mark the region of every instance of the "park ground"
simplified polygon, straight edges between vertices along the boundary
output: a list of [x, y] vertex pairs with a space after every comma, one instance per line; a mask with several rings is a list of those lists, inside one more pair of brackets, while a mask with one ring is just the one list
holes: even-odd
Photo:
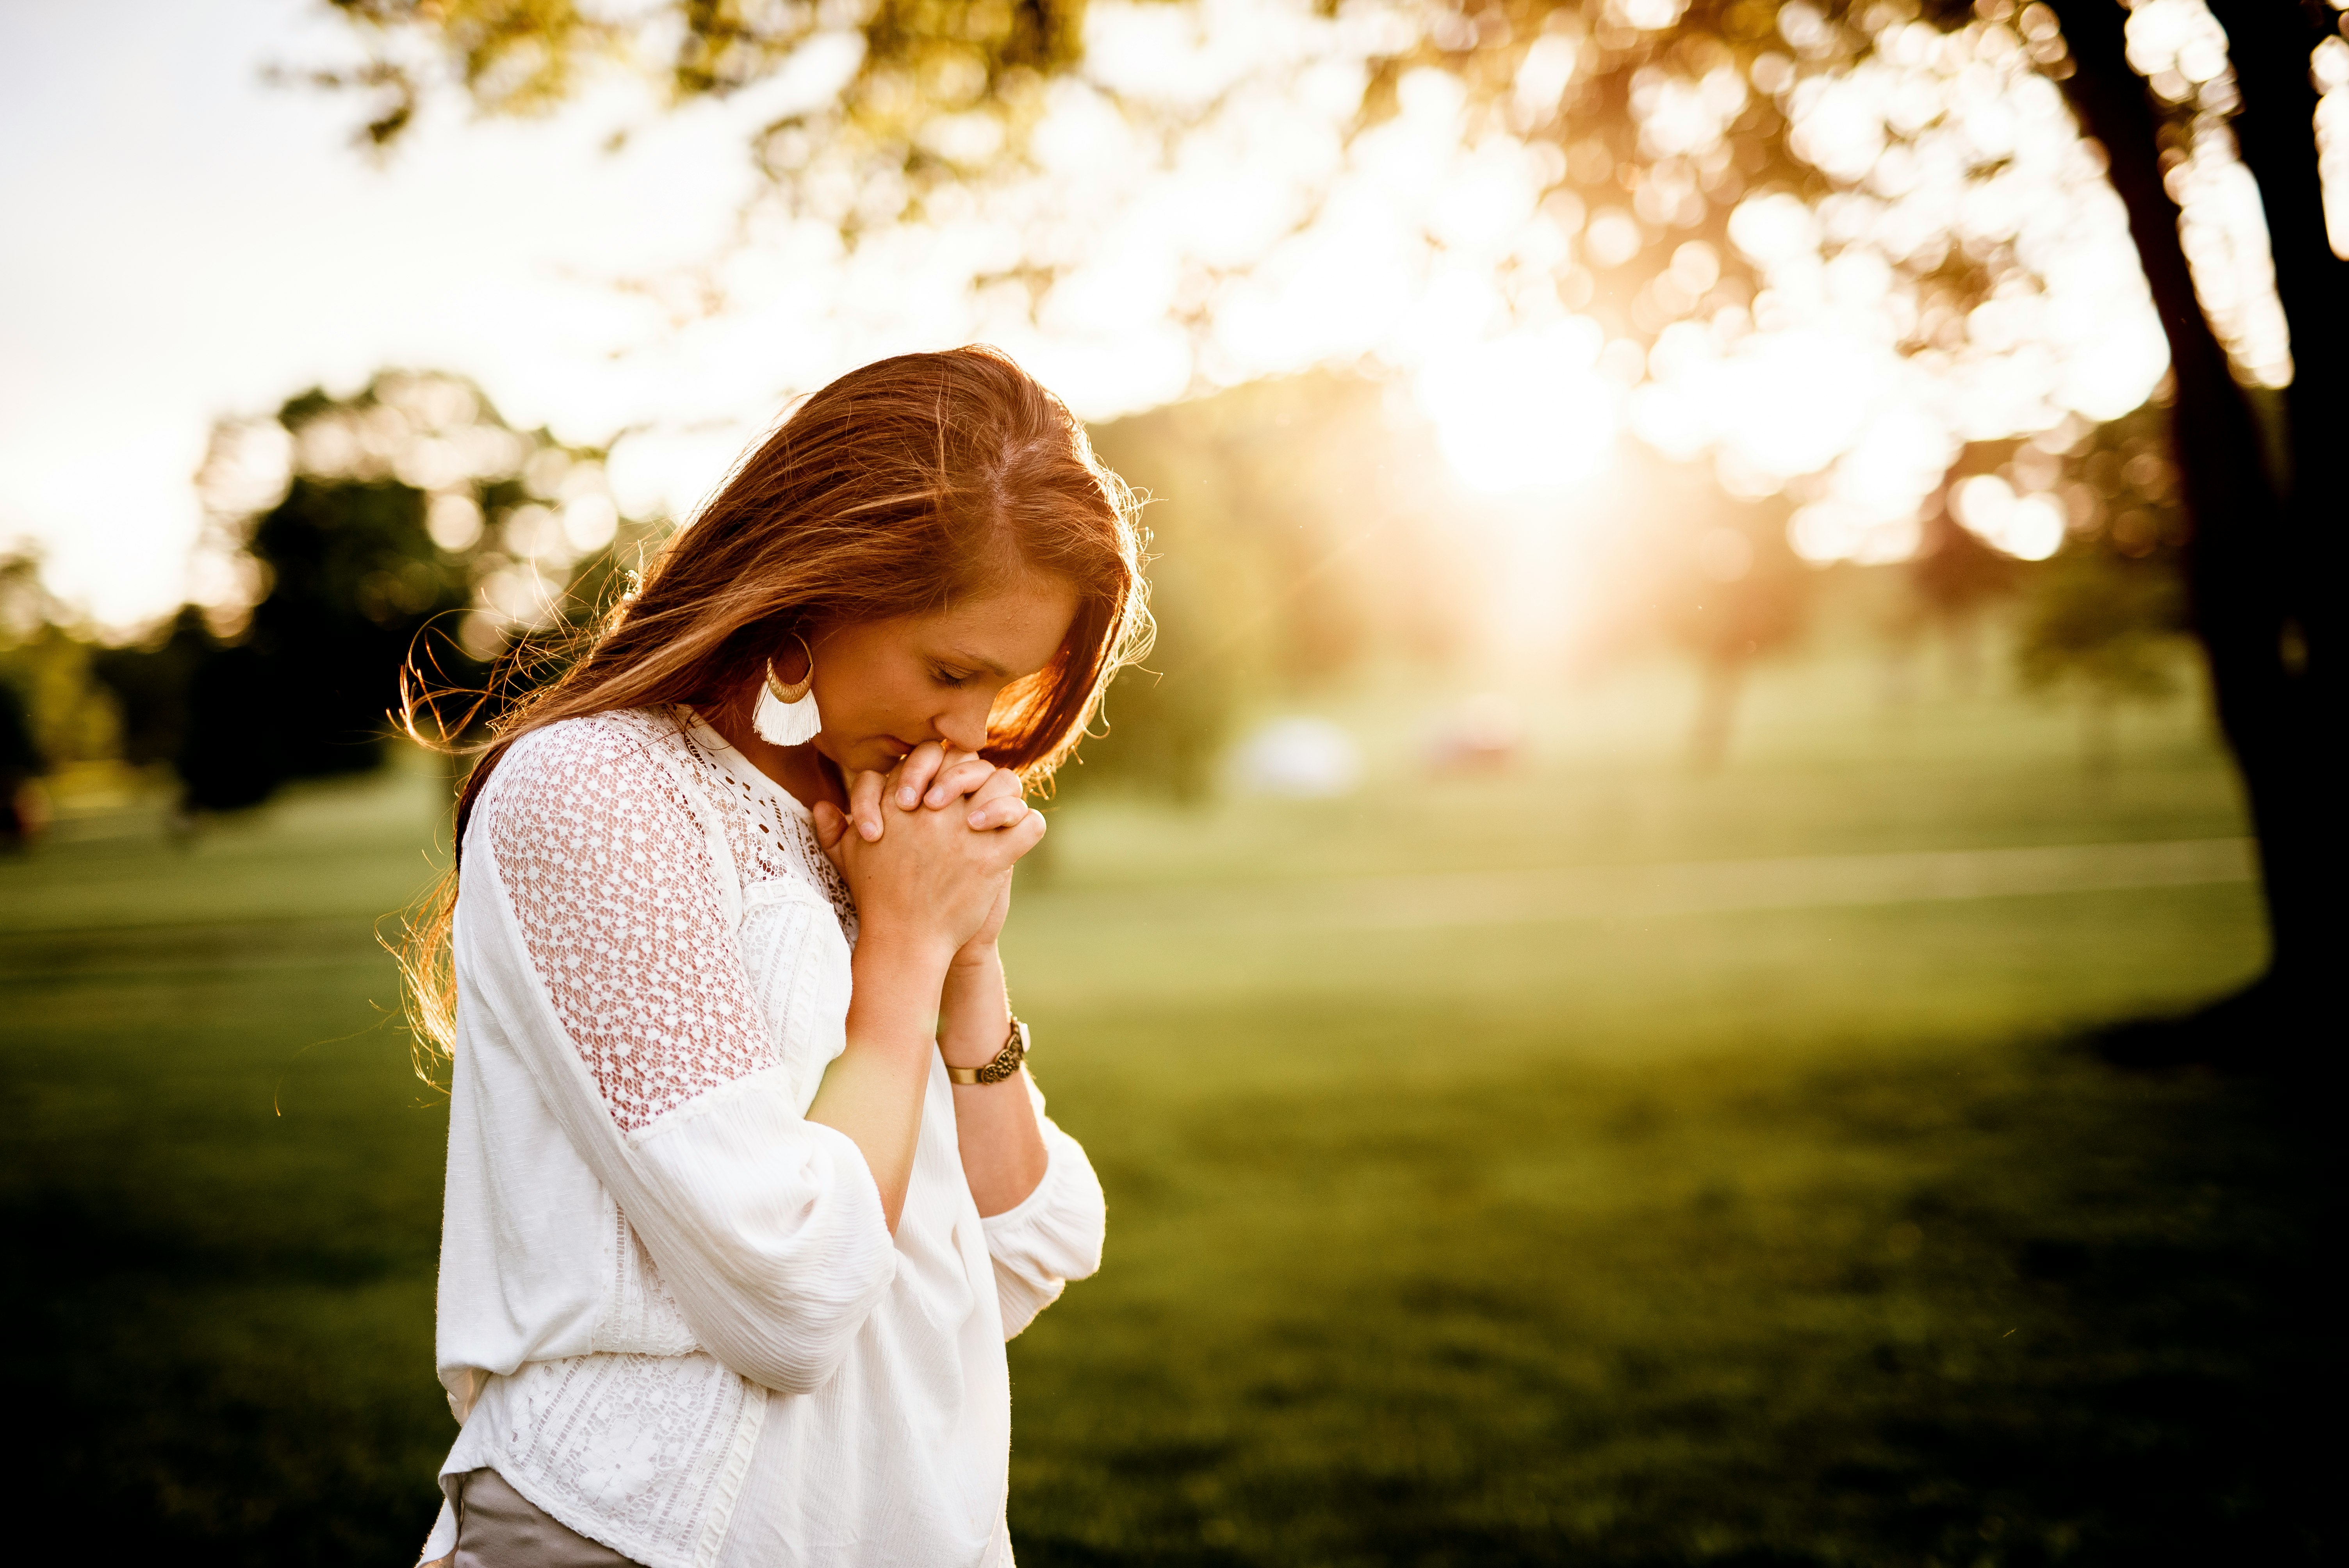
[[[1727, 769], [1696, 778], [1678, 759], [1686, 679], [1654, 669], [1528, 700], [1535, 746], [1512, 770], [1433, 779], [1365, 703], [1369, 782], [1339, 801], [1228, 800], [1190, 810], [1074, 791], [1017, 903], [1007, 954], [1054, 1115], [1089, 1148], [1110, 1199], [1108, 1262], [1015, 1342], [1011, 1528], [1026, 1564], [2005, 1563], [2302, 1563], [2338, 1552], [2327, 1439], [2312, 1431], [2339, 1361], [2323, 1319], [2318, 1106], [2271, 1083], [2108, 1068], [2089, 1047], [2114, 1022], [2191, 1008], [2256, 974], [2263, 947], [2238, 792], [2194, 698], [2128, 715], [2086, 762], [2071, 711], [1999, 694], [1889, 696], [1867, 661], [1818, 658], [1758, 682]], [[444, 1104], [412, 1075], [379, 928], [428, 877], [441, 783], [417, 761], [181, 835], [139, 790], [69, 792], [54, 838], [0, 868], [0, 1196], [17, 1255], [3, 1293], [8, 1380], [31, 1435], [19, 1512], [107, 1524], [128, 1560], [284, 1564], [409, 1563], [437, 1503], [430, 1477], [454, 1432], [429, 1365]]]

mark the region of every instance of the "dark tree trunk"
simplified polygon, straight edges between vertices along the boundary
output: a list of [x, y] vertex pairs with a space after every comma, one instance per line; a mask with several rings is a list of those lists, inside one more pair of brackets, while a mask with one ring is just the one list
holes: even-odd
[[2321, 0], [2219, 0], [2213, 9], [2229, 34], [2230, 58], [2243, 101], [2233, 123], [2242, 156], [2261, 191], [2294, 362], [2294, 377], [2284, 397], [2290, 457], [2277, 480], [2282, 501], [2282, 552], [2278, 576], [2282, 622], [2273, 629], [2275, 706], [2293, 741], [2287, 752], [2289, 805], [2297, 836], [2288, 867], [2267, 866], [2270, 881], [2291, 908], [2274, 912], [2277, 974], [2294, 985], [2313, 979], [2320, 903], [2340, 869], [2320, 782], [2322, 737], [2338, 719], [2333, 659], [2338, 650], [2331, 596], [2339, 591], [2337, 535], [2343, 518], [2333, 454], [2349, 430], [2349, 265], [2331, 251], [2313, 120], [2319, 100], [2310, 70], [2312, 49], [2332, 30], [2333, 10]]
[[[2229, 34], [2230, 59], [2244, 100], [2233, 124], [2242, 158], [2260, 190], [2271, 236], [2278, 294], [2288, 320], [2296, 374], [2284, 397], [2294, 463], [2283, 481], [2297, 551], [2321, 549], [2326, 530], [2316, 509], [2328, 488], [2313, 459], [2340, 438], [2349, 405], [2349, 265], [2332, 252], [2326, 226], [2318, 152], [2312, 127], [2319, 98], [2309, 69], [2313, 46], [2332, 32], [2333, 9], [2322, 0], [2215, 0], [2213, 10]], [[2332, 655], [2333, 624], [2312, 580], [2296, 572], [2287, 590], [2305, 638]], [[2329, 658], [2310, 665], [2330, 673]]]
[[[2239, 762], [2257, 832], [2273, 956], [2263, 995], [2289, 1005], [2313, 985], [2326, 835], [2314, 789], [2320, 715], [2310, 695], [2322, 657], [2312, 624], [2296, 614], [2297, 600], [2333, 590], [2313, 581], [2296, 550], [2292, 489], [2315, 496], [2326, 479], [2313, 459], [2325, 443], [2297, 442], [2301, 484], [2268, 469], [2257, 417], [2198, 302], [2162, 176], [2160, 126], [2124, 50], [2125, 10], [2107, 0], [2053, 0], [2075, 66], [2064, 87], [2085, 129], [2103, 144], [2170, 348], [2175, 383], [2171, 439], [2193, 533], [2185, 557], [2196, 625], [2207, 652], [2220, 722]], [[2269, 210], [2279, 252], [2292, 245], [2295, 291], [2315, 269], [2304, 253], [2312, 212], [2318, 245], [2324, 241], [2311, 125], [2302, 113], [2296, 134], [2308, 147], [2304, 186], [2291, 174], [2282, 152], [2270, 159], [2281, 184]], [[2285, 140], [2295, 108], [2259, 100], [2274, 70], [2264, 66], [2243, 87], [2243, 129], [2252, 147]], [[2293, 318], [2294, 351], [2303, 382], [2332, 383], [2341, 372], [2318, 344], [2339, 326], [2312, 327], [2308, 341]], [[2251, 0], [2240, 9], [2292, 12], [2287, 0]], [[2289, 1028], [2297, 1006], [2269, 1011], [2271, 1026]], [[2288, 652], [2296, 629], [2310, 656], [2298, 662]], [[2300, 57], [2301, 95], [2310, 106], [2304, 45]]]

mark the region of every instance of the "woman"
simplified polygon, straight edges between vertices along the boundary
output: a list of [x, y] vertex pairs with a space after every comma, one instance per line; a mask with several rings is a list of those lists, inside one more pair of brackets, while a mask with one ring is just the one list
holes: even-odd
[[1043, 1116], [996, 953], [1014, 863], [1044, 830], [1023, 792], [1072, 748], [1106, 682], [1146, 631], [1133, 502], [1061, 405], [999, 353], [978, 347], [878, 362], [818, 392], [743, 464], [566, 676], [507, 720], [458, 802], [461, 874], [452, 910], [410, 962], [417, 1016], [454, 1057], [437, 1360], [462, 1430], [440, 1475], [447, 1502], [422, 1556], [471, 1568], [641, 1563], [654, 1568], [1007, 1563], [1008, 1340], [1100, 1259], [1103, 1200], [1082, 1150]]

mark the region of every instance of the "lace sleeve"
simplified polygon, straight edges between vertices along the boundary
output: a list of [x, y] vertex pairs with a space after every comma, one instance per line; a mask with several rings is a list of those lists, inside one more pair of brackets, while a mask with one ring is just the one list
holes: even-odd
[[526, 737], [502, 762], [483, 802], [487, 835], [533, 964], [551, 994], [558, 1017], [622, 1130], [635, 1131], [707, 1091], [776, 1064], [774, 1047], [760, 1016], [721, 901], [704, 831], [673, 776], [645, 738], [611, 721], [590, 719], [557, 724]]

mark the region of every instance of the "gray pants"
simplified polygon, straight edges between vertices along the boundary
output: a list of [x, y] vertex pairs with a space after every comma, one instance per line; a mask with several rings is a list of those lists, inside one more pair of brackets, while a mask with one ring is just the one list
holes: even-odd
[[519, 1493], [495, 1470], [482, 1467], [456, 1478], [455, 1509], [459, 1522], [457, 1547], [451, 1558], [440, 1560], [451, 1568], [639, 1568], [630, 1559], [565, 1527]]

